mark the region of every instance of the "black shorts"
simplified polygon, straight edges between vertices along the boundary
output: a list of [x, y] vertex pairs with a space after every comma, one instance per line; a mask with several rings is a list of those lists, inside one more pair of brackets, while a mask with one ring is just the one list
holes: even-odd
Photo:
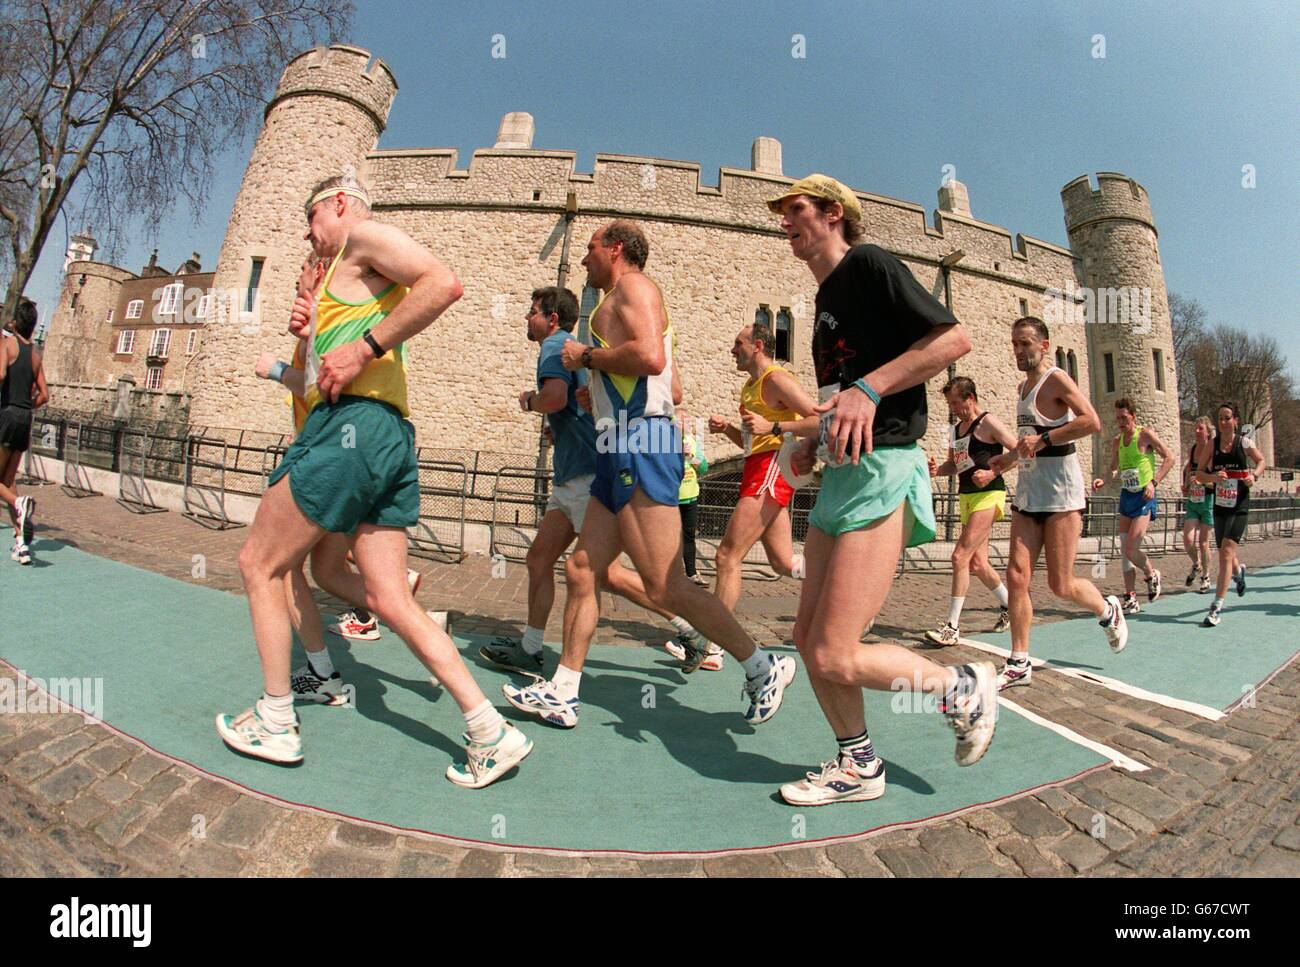
[[1214, 514], [1214, 527], [1216, 542], [1216, 547], [1221, 547], [1226, 539], [1240, 544], [1247, 528], [1249, 506], [1243, 507], [1239, 507], [1225, 510], [1216, 507]]
[[32, 413], [30, 409], [18, 407], [6, 407], [0, 410], [0, 446], [14, 453], [23, 453], [29, 448], [31, 435]]

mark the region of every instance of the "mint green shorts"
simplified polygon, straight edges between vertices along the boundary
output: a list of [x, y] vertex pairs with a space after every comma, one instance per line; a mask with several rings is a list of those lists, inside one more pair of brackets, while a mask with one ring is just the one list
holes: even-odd
[[880, 447], [862, 458], [857, 466], [847, 461], [839, 466], [827, 465], [823, 471], [821, 488], [808, 523], [833, 537], [867, 527], [891, 514], [906, 501], [914, 521], [905, 546], [912, 547], [932, 541], [936, 532], [931, 485], [925, 453], [915, 444], [898, 447]]
[[336, 404], [320, 403], [312, 411], [278, 467], [267, 478], [271, 486], [287, 474], [293, 500], [306, 517], [328, 532], [351, 533], [363, 522], [385, 527], [402, 528], [414, 526], [419, 520], [420, 498], [414, 427], [394, 407], [376, 400], [342, 396]]
[[1185, 518], [1207, 526], [1214, 526], [1214, 500], [1212, 489], [1206, 499], [1199, 502], [1194, 502], [1189, 499], [1185, 499]]

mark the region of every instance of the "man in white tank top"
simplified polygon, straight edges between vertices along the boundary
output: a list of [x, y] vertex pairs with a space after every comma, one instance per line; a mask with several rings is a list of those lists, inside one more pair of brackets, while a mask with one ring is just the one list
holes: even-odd
[[1058, 598], [1074, 602], [1099, 617], [1113, 652], [1123, 651], [1129, 634], [1118, 597], [1104, 598], [1094, 584], [1073, 574], [1086, 502], [1084, 483], [1074, 441], [1100, 431], [1100, 420], [1086, 395], [1065, 372], [1051, 364], [1048, 327], [1039, 319], [1028, 315], [1013, 323], [1012, 344], [1018, 369], [1027, 377], [1019, 387], [1017, 413], [1018, 449], [989, 461], [989, 468], [1001, 473], [1019, 462], [1014, 499], [1007, 581], [1013, 653], [998, 677], [998, 690], [1030, 683], [1029, 635], [1033, 612], [1029, 587], [1040, 553], [1045, 549], [1050, 589]]

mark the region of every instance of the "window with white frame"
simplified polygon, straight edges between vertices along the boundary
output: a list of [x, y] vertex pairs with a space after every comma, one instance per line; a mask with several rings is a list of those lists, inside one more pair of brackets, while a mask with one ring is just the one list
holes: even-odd
[[121, 330], [119, 333], [116, 352], [119, 354], [133, 354], [135, 330]]
[[162, 387], [162, 377], [163, 371], [162, 367], [152, 366], [147, 368], [146, 388], [150, 390], [160, 390]]
[[189, 331], [187, 338], [186, 355], [193, 356], [197, 349], [198, 344], [199, 330], [196, 329]]
[[164, 286], [158, 311], [160, 315], [172, 315], [176, 314], [181, 298], [183, 290], [183, 283], [178, 282]]
[[212, 297], [210, 293], [201, 296], [197, 302], [196, 317], [193, 321], [202, 323], [206, 322], [210, 307]]
[[150, 345], [149, 356], [155, 358], [167, 358], [169, 350], [171, 329], [156, 329], [152, 335]]
[[125, 319], [137, 319], [141, 318], [143, 306], [143, 300], [131, 300], [128, 304]]
[[108, 309], [105, 321], [106, 323], [111, 324], [113, 320], [114, 316], [114, 308]]

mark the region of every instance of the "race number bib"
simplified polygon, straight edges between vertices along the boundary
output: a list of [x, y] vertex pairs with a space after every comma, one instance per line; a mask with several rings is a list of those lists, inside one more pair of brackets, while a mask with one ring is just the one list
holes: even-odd
[[971, 436], [954, 440], [952, 447], [957, 474], [963, 473], [974, 468], [975, 464], [969, 453]]
[[[1036, 456], [1020, 457], [1018, 461], [1018, 467], [1020, 471], [1025, 472], [1032, 471], [1036, 465]], [[1034, 426], [1020, 426], [1018, 429], [1018, 434], [1020, 438], [1030, 437], [1038, 435]]]
[[1197, 482], [1192, 484], [1189, 490], [1189, 499], [1193, 502], [1203, 502], [1206, 496], [1206, 490], [1203, 484]]
[[1126, 468], [1121, 471], [1121, 478], [1122, 486], [1125, 490], [1134, 491], [1143, 490], [1142, 486], [1140, 482], [1140, 472], [1138, 468]]
[[1238, 481], [1234, 479], [1223, 481], [1218, 481], [1215, 486], [1215, 505], [1219, 507], [1230, 508], [1236, 507], [1238, 500]]
[[[829, 427], [836, 411], [833, 407], [829, 412], [821, 414], [819, 421], [819, 444], [816, 455], [817, 459], [825, 463], [831, 462], [831, 455], [828, 442]], [[840, 384], [836, 382], [819, 388], [818, 403], [824, 403], [840, 391]]]

